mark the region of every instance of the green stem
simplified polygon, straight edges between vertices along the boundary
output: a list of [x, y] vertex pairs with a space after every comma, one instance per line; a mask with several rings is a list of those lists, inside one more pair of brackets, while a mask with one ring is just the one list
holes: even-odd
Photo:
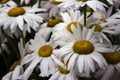
[[85, 5], [84, 8], [84, 26], [86, 26], [86, 22], [87, 16], [87, 12], [86, 8], [87, 10], [87, 5]]
[[[0, 47], [2, 54], [1, 54], [3, 59], [5, 63], [7, 72], [9, 71], [9, 67], [7, 63], [7, 61], [2, 50], [2, 44], [0, 43]], [[2, 42], [1, 40], [0, 38], [0, 42]], [[1, 33], [1, 28], [0, 31]]]
[[41, 5], [41, 0], [39, 0], [38, 8], [39, 7], [40, 9]]
[[11, 37], [10, 37], [5, 33], [3, 29], [1, 30], [6, 37], [10, 43], [10, 44], [15, 52], [16, 57], [19, 59], [20, 59], [20, 56], [15, 46], [13, 41], [12, 41]]
[[[3, 59], [6, 66], [7, 73], [9, 71], [9, 67], [7, 63], [7, 61], [4, 55], [4, 53], [0, 52], [3, 54], [1, 54]], [[1, 50], [2, 52], [2, 47]]]

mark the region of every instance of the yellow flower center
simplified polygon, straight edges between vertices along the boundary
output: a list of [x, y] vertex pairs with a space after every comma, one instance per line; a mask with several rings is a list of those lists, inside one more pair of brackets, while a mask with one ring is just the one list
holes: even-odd
[[87, 2], [89, 0], [77, 0], [75, 1], [82, 2]]
[[77, 29], [77, 24], [79, 23], [76, 22], [72, 22], [68, 24], [67, 27], [66, 27], [68, 31], [72, 33], [71, 26], [74, 25]]
[[94, 27], [95, 27], [95, 31], [94, 29], [95, 32], [100, 32], [102, 29], [101, 25], [94, 23], [96, 24], [93, 24], [89, 25], [89, 27], [90, 29]]
[[94, 51], [94, 47], [92, 43], [86, 40], [80, 40], [76, 42], [75, 42], [73, 46], [74, 47], [72, 47], [74, 52], [80, 54], [80, 55], [85, 54], [89, 54], [93, 52]]
[[45, 45], [41, 47], [40, 48], [38, 52], [38, 55], [41, 57], [49, 57], [52, 53], [53, 48], [49, 45]]
[[14, 7], [16, 8], [11, 8], [13, 9], [9, 10], [8, 15], [12, 17], [17, 17], [17, 16], [25, 14], [25, 10], [21, 7]]
[[58, 66], [58, 70], [63, 74], [68, 74], [70, 72], [68, 70], [63, 68], [60, 66]]
[[10, 68], [9, 71], [13, 71], [16, 67], [18, 65], [20, 65], [21, 61], [22, 60], [18, 60], [14, 62]]
[[61, 3], [63, 3], [58, 1], [53, 0], [49, 3], [52, 4], [57, 5]]
[[47, 26], [49, 27], [53, 27], [57, 24], [61, 22], [64, 22], [59, 18], [54, 18], [56, 19], [52, 19], [49, 21], [48, 22]]
[[104, 53], [103, 55], [108, 63], [111, 64], [116, 64], [120, 62], [120, 53], [117, 51], [116, 51], [112, 53]]
[[0, 0], [0, 4], [3, 4], [8, 2], [8, 0]]
[[103, 17], [100, 21], [104, 23], [106, 23], [108, 21], [104, 18]]

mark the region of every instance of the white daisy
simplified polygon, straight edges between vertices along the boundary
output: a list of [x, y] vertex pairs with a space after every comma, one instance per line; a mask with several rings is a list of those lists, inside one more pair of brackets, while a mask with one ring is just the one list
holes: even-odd
[[39, 36], [39, 34], [33, 39], [35, 40], [31, 40], [30, 49], [28, 49], [34, 52], [31, 54], [26, 55], [23, 60], [22, 64], [25, 64], [31, 62], [30, 64], [25, 71], [22, 78], [24, 79], [22, 80], [27, 80], [30, 76], [33, 71], [38, 64], [40, 71], [41, 72], [39, 76], [46, 77], [44, 76], [49, 76], [51, 74], [55, 73], [56, 69], [57, 69], [57, 65], [59, 65], [63, 67], [64, 67], [64, 64], [59, 60], [58, 59], [54, 54], [55, 47], [54, 46], [52, 42], [51, 43], [51, 39], [49, 42], [44, 41], [46, 40], [42, 38], [44, 37]]
[[[92, 16], [88, 18], [87, 22], [87, 26], [90, 28], [93, 28], [94, 26], [95, 30], [94, 29], [95, 33], [99, 39], [102, 44], [104, 40], [110, 43], [110, 41], [106, 34], [106, 33], [111, 34], [118, 34], [119, 33], [119, 29], [120, 27], [118, 25], [120, 21], [119, 19], [115, 18], [115, 15], [114, 17], [112, 16], [108, 16], [110, 15], [109, 12], [107, 16], [105, 16], [102, 14], [103, 15], [100, 14], [101, 17], [96, 19], [97, 18], [93, 18]], [[99, 15], [98, 13], [97, 16]]]
[[[96, 77], [100, 77], [101, 79], [102, 80], [110, 80], [110, 79], [114, 73], [116, 71], [120, 73], [120, 46], [118, 45], [114, 45], [110, 48], [114, 50], [114, 52], [103, 54], [103, 55], [108, 63], [109, 65], [106, 69], [101, 71], [100, 69], [96, 74]], [[100, 72], [101, 72], [101, 73], [100, 74]]]
[[5, 7], [14, 7], [18, 5], [12, 0], [1, 0], [0, 3], [0, 8]]
[[[65, 44], [66, 42], [63, 41], [67, 41], [69, 36], [70, 35], [67, 35], [66, 30], [67, 31], [68, 31], [72, 33], [71, 27], [73, 24], [76, 28], [78, 23], [83, 24], [85, 23], [83, 23], [84, 19], [83, 21], [84, 16], [82, 15], [81, 15], [80, 11], [71, 9], [72, 10], [70, 10], [67, 12], [65, 12], [61, 13], [61, 15], [63, 20], [64, 21], [56, 25], [55, 26], [52, 30], [53, 33], [52, 38], [55, 42], [55, 44], [60, 45], [61, 45], [61, 46]], [[61, 38], [61, 42], [57, 42], [56, 40], [60, 39]], [[65, 36], [62, 38], [61, 36], [60, 38], [60, 35]], [[65, 34], [66, 34], [66, 35], [62, 35]], [[58, 34], [59, 36], [57, 36]]]
[[36, 8], [35, 10], [35, 8], [27, 7], [9, 7], [5, 9], [5, 11], [4, 9], [0, 15], [0, 25], [4, 28], [2, 29], [7, 29], [9, 26], [11, 30], [11, 32], [15, 32], [15, 31], [17, 27], [17, 25], [19, 29], [23, 31], [26, 27], [27, 28], [26, 31], [30, 32], [30, 27], [34, 30], [38, 29], [36, 28], [39, 27], [39, 22], [40, 24], [43, 20], [44, 19], [40, 16], [39, 16], [33, 12], [42, 11], [44, 11], [44, 9], [40, 9]]
[[57, 72], [53, 74], [49, 79], [50, 80], [78, 80], [78, 77], [76, 75], [74, 70], [70, 71], [67, 69], [65, 69], [59, 66], [57, 71], [55, 71]]
[[[109, 26], [110, 24], [113, 25], [113, 24], [116, 24], [116, 25], [120, 23], [120, 20], [119, 19], [117, 19], [117, 15], [119, 17], [119, 15], [118, 12], [114, 13], [113, 15], [112, 12], [113, 11], [113, 7], [110, 7], [107, 11], [105, 10], [105, 11], [100, 11], [100, 10], [98, 10], [93, 13], [93, 15], [92, 15], [94, 18], [97, 18], [98, 20], [100, 20], [100, 23], [104, 23], [105, 26], [108, 24]], [[116, 17], [115, 16], [116, 16]], [[105, 24], [106, 24], [106, 25]]]
[[54, 31], [59, 31], [63, 30], [64, 31], [65, 30], [71, 32], [72, 32], [71, 29], [71, 25], [74, 25], [76, 28], [78, 23], [83, 24], [85, 23], [83, 23], [84, 21], [84, 15], [81, 14], [80, 11], [72, 9], [68, 10], [67, 12], [63, 12], [61, 13], [62, 19], [63, 22], [62, 22], [58, 24], [54, 27]]
[[104, 6], [108, 7], [105, 5], [105, 4], [97, 0], [68, 0], [70, 1], [66, 0], [54, 0], [56, 1], [63, 2], [58, 6], [63, 6], [64, 8], [68, 7], [72, 7], [71, 6], [76, 8], [79, 9], [80, 7], [84, 7], [86, 5], [93, 9], [95, 12], [98, 8], [100, 10], [104, 10]]
[[[106, 68], [104, 67], [108, 65], [107, 64], [104, 58], [101, 54], [102, 53], [108, 52], [112, 52], [113, 50], [110, 49], [104, 44], [99, 43], [98, 39], [96, 37], [93, 33], [93, 29], [89, 29], [85, 27], [84, 26], [82, 30], [81, 31], [80, 25], [79, 27], [75, 28], [77, 27], [72, 27], [72, 32], [74, 33], [70, 34], [69, 32], [69, 38], [67, 44], [68, 42], [68, 44], [64, 46], [57, 51], [55, 52], [57, 56], [59, 56], [63, 59], [65, 63], [68, 62], [68, 70], [70, 70], [74, 69], [80, 73], [84, 73], [88, 75], [90, 74], [90, 71], [94, 72], [96, 68], [95, 65], [97, 64], [99, 67], [104, 68]], [[72, 26], [74, 26], [73, 24]], [[64, 35], [66, 35], [65, 33]], [[61, 37], [63, 37], [62, 35]]]

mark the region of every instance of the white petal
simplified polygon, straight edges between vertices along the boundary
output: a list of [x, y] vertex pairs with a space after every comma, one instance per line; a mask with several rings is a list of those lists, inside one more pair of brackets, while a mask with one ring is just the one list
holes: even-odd
[[33, 60], [34, 59], [34, 55], [36, 54], [29, 54], [27, 55], [22, 59], [21, 64], [22, 65], [26, 64]]
[[30, 64], [23, 74], [23, 78], [22, 76], [23, 80], [28, 80], [28, 79], [36, 66], [40, 61], [42, 59], [38, 58], [40, 59], [36, 58], [30, 63]]
[[105, 47], [97, 47], [96, 46], [95, 51], [103, 53], [107, 53], [112, 52], [115, 50]]
[[60, 77], [60, 72], [57, 72], [51, 76], [49, 80], [54, 80], [58, 79], [59, 75]]
[[68, 63], [68, 70], [73, 70], [73, 69], [75, 65], [76, 59], [77, 61], [78, 53], [77, 55], [76, 53], [72, 55]]
[[11, 78], [13, 71], [12, 71], [8, 73], [3, 77], [2, 76], [2, 80], [11, 80]]
[[40, 64], [40, 70], [41, 72], [39, 76], [45, 77], [46, 75], [48, 77], [50, 75], [49, 70], [49, 66], [51, 66], [47, 63], [49, 62], [47, 58], [43, 58], [43, 59]]
[[73, 21], [71, 19], [67, 12], [64, 13], [61, 13], [61, 15], [63, 19], [64, 22], [68, 24]]
[[23, 31], [24, 24], [23, 17], [22, 16], [18, 16], [16, 19], [19, 27], [21, 31], [22, 29]]
[[110, 79], [112, 76], [114, 72], [114, 68], [111, 64], [107, 69], [103, 76], [101, 80], [110, 80]]
[[12, 80], [15, 80], [19, 77], [20, 73], [20, 66], [17, 66], [14, 70], [12, 76]]
[[51, 55], [52, 58], [56, 64], [64, 68], [65, 68], [65, 66], [55, 55]]
[[87, 61], [89, 65], [89, 67], [90, 67], [92, 72], [96, 71], [95, 70], [95, 68], [94, 63], [92, 59], [88, 54], [87, 56], [87, 60], [89, 61]]
[[79, 71], [81, 74], [83, 71], [83, 69], [85, 65], [84, 62], [84, 56], [82, 55], [81, 54], [78, 58], [77, 63]]

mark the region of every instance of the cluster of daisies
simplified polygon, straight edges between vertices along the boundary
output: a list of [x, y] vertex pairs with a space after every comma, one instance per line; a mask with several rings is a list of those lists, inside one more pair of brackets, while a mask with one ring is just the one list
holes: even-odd
[[[33, 5], [27, 5], [33, 2], [30, 0], [18, 0], [18, 2], [14, 2], [17, 0], [0, 0], [0, 23], [1, 35], [0, 33], [1, 39], [1, 48], [0, 53], [5, 54], [1, 52], [4, 51], [10, 55], [10, 48], [6, 46], [6, 42], [10, 42], [12, 47], [16, 50], [13, 44], [15, 42], [10, 40], [15, 38], [19, 41], [18, 44], [18, 53], [13, 53], [18, 56], [19, 56], [17, 61], [14, 61], [12, 65], [9, 68], [9, 72], [1, 78], [3, 80], [39, 80], [38, 77], [34, 77], [34, 79], [31, 79], [31, 77], [34, 72], [38, 72], [40, 77], [48, 77], [48, 80], [80, 80], [81, 78], [90, 79], [109, 80], [117, 72], [120, 76], [120, 40], [115, 44], [112, 43], [112, 37], [117, 35], [120, 39], [120, 0], [104, 0], [106, 1], [98, 0], [42, 0], [36, 0]], [[29, 40], [25, 40], [29, 34], [34, 34], [34, 38], [30, 38]]]

